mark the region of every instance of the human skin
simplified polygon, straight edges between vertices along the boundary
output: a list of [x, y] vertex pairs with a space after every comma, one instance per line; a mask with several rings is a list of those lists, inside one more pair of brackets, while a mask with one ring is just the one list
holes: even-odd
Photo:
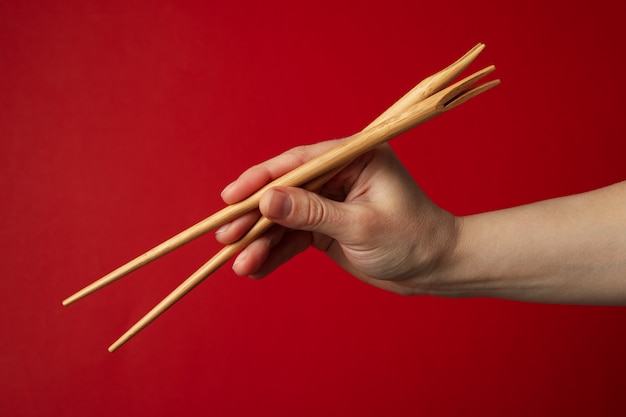
[[[339, 265], [354, 276], [371, 285], [403, 295], [434, 295], [448, 297], [489, 297], [549, 303], [626, 305], [626, 181], [589, 192], [512, 208], [462, 217], [453, 215], [433, 203], [404, 168], [388, 145], [383, 145], [359, 158], [333, 178], [317, 193], [291, 187], [274, 187], [264, 194], [259, 205], [260, 212], [278, 225], [251, 244], [236, 259], [232, 268], [238, 275], [262, 278], [298, 253], [311, 246], [323, 251]], [[221, 193], [224, 202], [230, 204], [240, 201], [267, 183], [336, 145], [336, 140], [295, 148], [247, 170]], [[259, 216], [258, 212], [243, 216], [216, 231], [217, 240], [225, 244], [235, 241], [244, 234]]]

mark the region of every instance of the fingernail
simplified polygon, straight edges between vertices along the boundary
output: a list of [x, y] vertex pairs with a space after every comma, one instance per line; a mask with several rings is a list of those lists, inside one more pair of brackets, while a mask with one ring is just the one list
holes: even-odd
[[266, 216], [272, 218], [279, 219], [287, 217], [291, 212], [293, 204], [292, 200], [290, 196], [284, 192], [277, 190], [272, 190], [269, 200], [266, 205]]
[[217, 229], [215, 232], [216, 235], [226, 232], [230, 227], [230, 223], [226, 224]]
[[238, 264], [244, 261], [247, 255], [247, 249], [244, 249], [236, 258], [233, 264], [232, 268], [236, 273], [236, 268]]

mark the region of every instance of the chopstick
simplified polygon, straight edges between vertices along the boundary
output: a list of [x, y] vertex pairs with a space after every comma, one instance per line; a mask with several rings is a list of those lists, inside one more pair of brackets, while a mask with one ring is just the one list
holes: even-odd
[[[458, 60], [443, 70], [423, 80], [361, 131], [329, 151], [311, 160], [268, 184], [243, 201], [226, 207], [115, 270], [64, 300], [63, 304], [68, 305], [92, 293], [156, 259], [243, 214], [256, 208], [263, 193], [273, 186], [302, 186], [315, 191], [357, 157], [396, 136], [426, 121], [455, 107], [498, 84], [497, 80], [474, 86], [477, 82], [495, 70], [494, 66], [489, 66], [450, 86], [446, 87], [450, 82], [466, 69], [484, 48], [484, 44], [478, 44]], [[262, 216], [245, 236], [238, 241], [227, 245], [165, 298], [109, 347], [109, 351], [114, 351], [131, 338], [231, 258], [272, 226], [272, 222]]]

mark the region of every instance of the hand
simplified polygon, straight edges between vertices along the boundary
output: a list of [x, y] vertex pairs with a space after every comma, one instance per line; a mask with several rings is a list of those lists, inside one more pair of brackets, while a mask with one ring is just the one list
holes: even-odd
[[[311, 246], [323, 251], [337, 263], [354, 276], [372, 285], [406, 295], [427, 293], [433, 283], [434, 271], [442, 268], [449, 260], [457, 238], [457, 222], [455, 217], [435, 205], [421, 190], [401, 164], [389, 146], [383, 145], [357, 159], [333, 178], [316, 194], [300, 188], [274, 187], [264, 194], [259, 205], [262, 214], [282, 227], [276, 226], [250, 245], [236, 258], [233, 268], [238, 275], [250, 275], [255, 278], [263, 277], [298, 253]], [[336, 140], [295, 148], [249, 169], [222, 191], [223, 202], [230, 204], [240, 201], [269, 182], [336, 145]], [[242, 236], [256, 220], [259, 212], [246, 215], [224, 226], [216, 232], [217, 240], [225, 244], [233, 242]]]

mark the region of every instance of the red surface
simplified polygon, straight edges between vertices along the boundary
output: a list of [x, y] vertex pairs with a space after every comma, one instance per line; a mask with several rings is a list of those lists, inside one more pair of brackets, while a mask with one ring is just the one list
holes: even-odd
[[194, 416], [471, 416], [626, 415], [626, 309], [539, 305], [503, 301], [404, 298], [372, 289], [346, 275], [319, 254], [311, 250], [260, 283], [237, 277], [226, 266], [119, 351], [110, 355], [105, 348], [219, 247], [208, 236], [67, 309], [61, 306], [62, 298], [220, 207], [219, 190], [248, 166], [293, 146], [350, 134], [362, 127], [418, 81], [451, 62], [479, 41], [488, 46], [472, 69], [495, 63], [502, 86], [392, 142], [403, 160], [432, 199], [456, 214], [474, 213], [591, 189], [625, 179], [623, 116], [626, 2], [490, 1], [477, 5], [467, 1], [301, 2], [130, 2], [112, 1], [38, 2], [22, 0], [0, 2], [0, 256], [0, 414], [4, 416]]

